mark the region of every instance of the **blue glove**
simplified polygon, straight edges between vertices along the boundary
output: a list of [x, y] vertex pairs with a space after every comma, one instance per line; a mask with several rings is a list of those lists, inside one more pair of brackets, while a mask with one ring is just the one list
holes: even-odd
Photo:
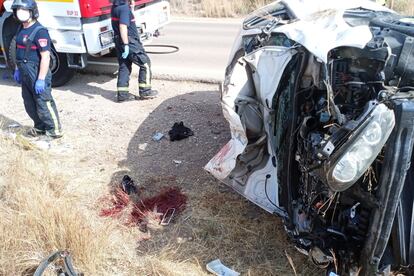
[[21, 80], [20, 73], [19, 69], [15, 69], [13, 76], [16, 83], [21, 84]]
[[127, 58], [129, 55], [129, 45], [124, 45], [124, 52], [122, 53], [122, 57], [123, 59], [127, 59]]
[[35, 84], [35, 91], [37, 95], [38, 95], [44, 92], [46, 88], [45, 80], [38, 79]]

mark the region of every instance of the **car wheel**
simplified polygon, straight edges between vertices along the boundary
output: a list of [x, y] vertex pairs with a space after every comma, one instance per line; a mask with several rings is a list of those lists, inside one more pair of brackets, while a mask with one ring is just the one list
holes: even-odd
[[[51, 60], [50, 61], [50, 67], [52, 74], [52, 87], [57, 87], [61, 86], [65, 84], [73, 78], [75, 71], [68, 66], [67, 59], [67, 55], [63, 53], [57, 53], [55, 49], [52, 47], [50, 55]], [[9, 47], [8, 56], [8, 60], [10, 68], [14, 69], [16, 66], [16, 37], [14, 37], [11, 42]]]

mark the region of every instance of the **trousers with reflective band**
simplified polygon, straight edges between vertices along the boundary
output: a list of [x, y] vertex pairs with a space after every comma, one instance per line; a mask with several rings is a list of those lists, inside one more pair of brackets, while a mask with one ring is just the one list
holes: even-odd
[[51, 93], [51, 74], [50, 69], [45, 79], [46, 87], [44, 92], [38, 95], [35, 91], [35, 85], [38, 75], [39, 69], [39, 65], [30, 61], [28, 62], [18, 62], [17, 65], [21, 73], [22, 89], [22, 95], [24, 102], [25, 109], [30, 118], [34, 121], [34, 127], [39, 130], [45, 131], [53, 136], [56, 135], [61, 135], [61, 125], [56, 105]]
[[152, 76], [151, 69], [151, 63], [150, 59], [144, 50], [130, 53], [127, 59], [122, 59], [121, 55], [123, 51], [122, 47], [117, 47], [119, 68], [118, 75], [118, 83], [117, 81], [118, 92], [121, 96], [129, 91], [129, 84], [130, 76], [132, 69], [132, 64], [135, 64], [139, 66], [139, 75], [138, 79], [139, 87], [139, 91], [143, 92], [151, 90], [151, 80]]

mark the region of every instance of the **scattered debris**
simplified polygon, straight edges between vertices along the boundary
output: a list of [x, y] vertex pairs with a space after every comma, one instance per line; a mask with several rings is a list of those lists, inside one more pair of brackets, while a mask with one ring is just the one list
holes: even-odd
[[167, 210], [164, 214], [161, 220], [160, 225], [165, 226], [169, 225], [175, 213], [176, 208], [171, 208]]
[[142, 232], [147, 232], [147, 224], [151, 221], [164, 226], [170, 224], [176, 214], [180, 213], [185, 209], [187, 202], [187, 196], [182, 193], [180, 188], [176, 187], [170, 187], [162, 189], [158, 195], [149, 198], [139, 199], [136, 195], [138, 191], [137, 187], [133, 180], [127, 175], [125, 175], [122, 180], [120, 186], [114, 190], [110, 198], [106, 198], [110, 206], [109, 208], [101, 209], [100, 216], [106, 217], [121, 218], [127, 217], [125, 224], [131, 226], [138, 226]]
[[238, 276], [241, 274], [227, 267], [218, 259], [217, 259], [213, 261], [212, 261], [206, 265], [206, 267], [209, 272], [218, 276]]
[[176, 165], [182, 164], [182, 161], [178, 160], [173, 160], [173, 163], [178, 164]]
[[221, 131], [219, 130], [214, 129], [210, 131], [212, 132], [212, 133], [216, 135], [222, 134], [221, 133]]
[[148, 231], [148, 226], [147, 222], [141, 221], [143, 222], [138, 223], [138, 227], [141, 232], [143, 233], [147, 233]]
[[[76, 276], [80, 276], [84, 274], [82, 273], [77, 273], [74, 268], [72, 263], [72, 259], [69, 252], [67, 251], [58, 251], [53, 253], [44, 259], [40, 264], [36, 270], [33, 275], [35, 276], [39, 276], [43, 275], [43, 274], [49, 266], [53, 268], [57, 274], [57, 275]], [[63, 261], [63, 267], [54, 264], [58, 259], [62, 259]]]
[[51, 143], [50, 141], [42, 140], [35, 140], [30, 142], [39, 149], [45, 151], [50, 150], [51, 148]]
[[22, 127], [21, 126], [21, 125], [17, 123], [15, 123], [8, 125], [9, 130], [10, 129], [14, 129]]
[[124, 175], [123, 180], [122, 178], [121, 184], [123, 192], [124, 192], [128, 195], [135, 194], [139, 191], [137, 191], [137, 187], [136, 185], [130, 176], [126, 175]]
[[142, 201], [135, 205], [133, 210], [131, 214], [132, 216], [132, 222], [136, 224], [136, 223], [140, 222], [151, 213], [152, 213], [155, 209], [157, 213], [161, 214], [158, 218], [159, 222], [161, 221], [162, 215], [166, 213], [170, 209], [175, 209], [177, 213], [181, 212], [185, 209], [187, 201], [187, 196], [182, 193], [180, 188], [176, 187], [168, 187], [170, 188], [165, 188], [156, 196], [141, 200]]
[[158, 141], [162, 140], [163, 137], [164, 139], [164, 134], [159, 132], [155, 133], [152, 137], [153, 141], [160, 142]]
[[169, 131], [170, 141], [177, 141], [182, 140], [189, 137], [194, 135], [193, 131], [189, 128], [183, 125], [185, 124], [181, 121], [180, 123], [174, 123], [174, 124], [171, 130]]
[[148, 144], [146, 143], [142, 143], [144, 144], [140, 144], [139, 143], [138, 148], [143, 151], [147, 148]]
[[285, 249], [285, 255], [288, 260], [289, 263], [294, 272], [295, 276], [297, 276], [297, 274], [296, 269], [294, 265], [293, 260], [287, 252]]

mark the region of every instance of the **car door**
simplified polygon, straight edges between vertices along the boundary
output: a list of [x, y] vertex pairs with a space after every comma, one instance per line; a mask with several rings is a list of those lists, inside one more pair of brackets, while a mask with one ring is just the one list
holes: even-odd
[[222, 92], [222, 104], [224, 116], [229, 123], [231, 134], [231, 139], [221, 150], [206, 166], [206, 170], [248, 199], [270, 213], [276, 213], [283, 216], [285, 212], [279, 205], [279, 199], [276, 154], [274, 145], [277, 133], [274, 128], [275, 124], [275, 108], [273, 104], [276, 92], [282, 77], [287, 66], [297, 51], [293, 48], [274, 46], [266, 46], [238, 59], [231, 73], [227, 78]]

